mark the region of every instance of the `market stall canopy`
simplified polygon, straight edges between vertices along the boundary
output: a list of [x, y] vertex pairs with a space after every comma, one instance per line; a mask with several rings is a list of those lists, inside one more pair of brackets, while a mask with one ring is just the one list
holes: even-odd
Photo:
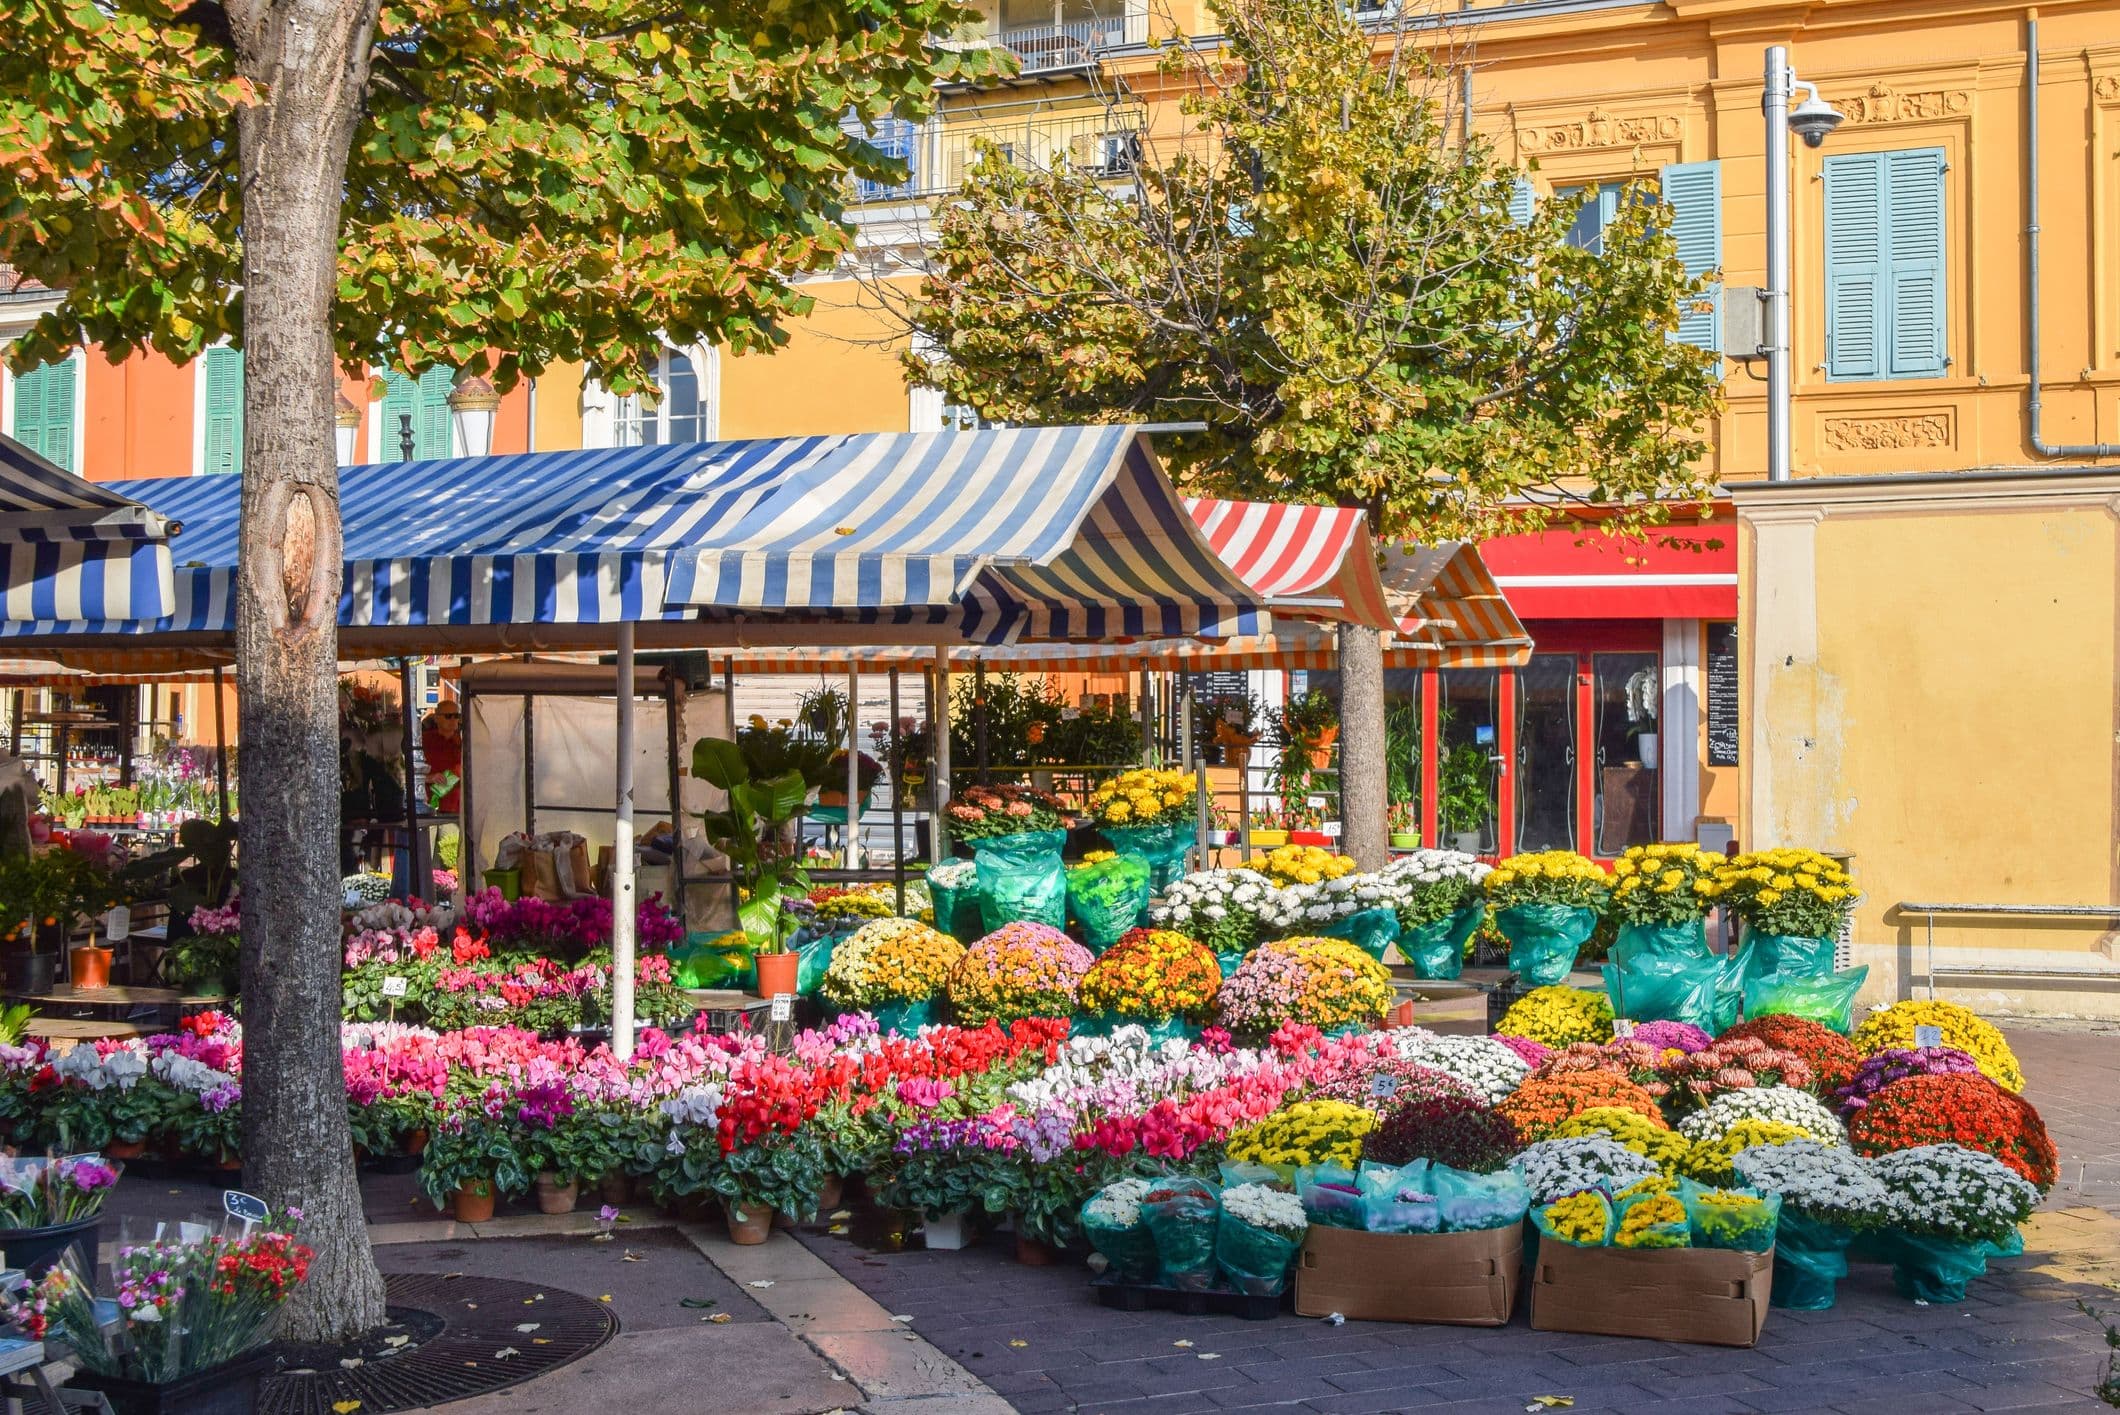
[[[1262, 631], [1274, 596], [1254, 590], [1218, 556], [1161, 471], [1145, 433], [1125, 426], [816, 437], [591, 450], [345, 468], [340, 475], [346, 556], [340, 614], [343, 644], [360, 653], [604, 646], [617, 622], [640, 622], [642, 647], [787, 642], [962, 642], [1242, 635]], [[111, 616], [71, 628], [75, 639], [155, 633], [168, 645], [225, 643], [231, 629], [240, 488], [234, 478], [183, 478], [114, 485], [188, 527], [172, 613], [157, 622]], [[1286, 576], [1285, 612], [1389, 624], [1375, 597], [1336, 597], [1346, 570], [1340, 562]]]
[[0, 583], [5, 598], [0, 613], [10, 628], [63, 632], [75, 626], [109, 620], [154, 619], [171, 613], [173, 598], [169, 537], [181, 527], [111, 487], [85, 481], [12, 438], [0, 436]]

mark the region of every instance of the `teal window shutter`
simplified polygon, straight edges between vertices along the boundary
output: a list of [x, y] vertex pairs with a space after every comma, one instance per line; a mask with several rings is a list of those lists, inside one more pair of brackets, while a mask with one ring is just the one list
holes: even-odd
[[66, 470], [79, 472], [74, 454], [76, 360], [68, 358], [16, 375], [13, 385], [13, 410], [11, 436]]
[[1517, 225], [1528, 225], [1533, 218], [1536, 200], [1535, 188], [1527, 177], [1520, 175], [1515, 179], [1509, 202], [1509, 215]]
[[1889, 376], [1894, 378], [1941, 377], [1946, 369], [1944, 314], [1944, 156], [1941, 149], [1920, 149], [1886, 153], [1887, 214], [1890, 322], [1890, 341], [1885, 350]]
[[1836, 379], [1940, 377], [1946, 370], [1944, 264], [1944, 155], [1940, 148], [1832, 156], [1824, 162], [1827, 276], [1827, 363], [1829, 376]]
[[455, 384], [456, 370], [437, 367], [427, 371], [416, 380], [394, 371], [385, 375], [386, 389], [382, 407], [381, 461], [402, 461], [403, 416], [411, 415], [414, 441], [413, 460], [438, 460], [451, 456], [451, 421], [447, 399]]
[[243, 436], [243, 357], [239, 350], [217, 345], [204, 351], [202, 375], [205, 379], [203, 444], [204, 450], [204, 473], [226, 475], [240, 473]]
[[[1667, 165], [1661, 170], [1661, 195], [1672, 211], [1671, 230], [1681, 261], [1689, 276], [1698, 277], [1721, 271], [1723, 261], [1721, 219], [1720, 163], [1716, 161]], [[1679, 315], [1677, 336], [1681, 341], [1712, 351], [1721, 351], [1723, 289], [1719, 280]]]

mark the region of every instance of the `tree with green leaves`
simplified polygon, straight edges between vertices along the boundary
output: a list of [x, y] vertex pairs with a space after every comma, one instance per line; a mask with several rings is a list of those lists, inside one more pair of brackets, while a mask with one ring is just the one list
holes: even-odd
[[245, 351], [242, 528], [236, 607], [240, 733], [246, 760], [275, 764], [243, 790], [244, 1151], [248, 1184], [276, 1206], [299, 1205], [318, 1258], [281, 1331], [304, 1341], [340, 1338], [380, 1323], [384, 1304], [354, 1179], [339, 1049], [335, 620], [342, 561], [334, 454], [335, 369], [458, 367], [506, 386], [557, 361], [579, 359], [618, 392], [643, 387], [663, 340], [769, 348], [807, 304], [790, 277], [834, 262], [852, 245], [841, 202], [849, 177], [902, 181], [905, 169], [860, 135], [885, 115], [921, 116], [939, 79], [979, 76], [992, 60], [928, 42], [972, 17], [953, 0], [722, 0], [677, 7], [634, 0], [560, 0], [526, 7], [402, 0], [20, 0], [0, 52], [0, 261], [60, 291], [59, 305], [9, 352], [19, 369], [93, 342], [114, 359], [146, 347], [182, 361], [224, 338]]
[[[1450, 120], [1458, 73], [1444, 29], [1367, 30], [1338, 0], [1218, 0], [1219, 44], [1173, 46], [1165, 61], [1184, 93], [1185, 130], [1174, 141], [1145, 138], [1131, 172], [1065, 166], [1032, 171], [989, 149], [954, 200], [939, 206], [927, 279], [897, 311], [911, 333], [907, 376], [996, 421], [1038, 424], [1125, 421], [1204, 424], [1204, 430], [1158, 438], [1175, 476], [1208, 494], [1362, 507], [1385, 542], [1457, 540], [1532, 528], [1593, 503], [1619, 532], [1647, 528], [1708, 493], [1699, 426], [1720, 403], [1720, 357], [1675, 338], [1680, 318], [1706, 296], [1705, 272], [1687, 272], [1654, 192], [1631, 186], [1594, 251], [1569, 240], [1582, 198], [1521, 209], [1522, 174]], [[1343, 808], [1351, 851], [1368, 866], [1384, 856], [1385, 788], [1380, 635], [1341, 628]]]

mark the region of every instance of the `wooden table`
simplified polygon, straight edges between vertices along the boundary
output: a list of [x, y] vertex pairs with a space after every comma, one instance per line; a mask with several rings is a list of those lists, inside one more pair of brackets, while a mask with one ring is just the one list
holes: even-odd
[[92, 989], [77, 988], [70, 984], [58, 984], [47, 992], [10, 994], [19, 1000], [51, 1007], [155, 1008], [201, 1008], [222, 1005], [231, 1000], [227, 997], [186, 994], [176, 989], [114, 985]]
[[25, 1028], [25, 1035], [65, 1044], [56, 1049], [63, 1050], [78, 1042], [145, 1035], [146, 1029], [138, 1023], [116, 1020], [56, 1018], [39, 1017], [29, 1021]]

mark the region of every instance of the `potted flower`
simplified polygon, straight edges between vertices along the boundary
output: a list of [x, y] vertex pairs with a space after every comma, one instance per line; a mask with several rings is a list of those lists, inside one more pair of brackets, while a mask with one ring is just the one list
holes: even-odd
[[583, 1132], [576, 1123], [573, 1098], [565, 1081], [552, 1078], [520, 1089], [515, 1099], [515, 1118], [519, 1127], [523, 1170], [533, 1175], [534, 1192], [541, 1213], [563, 1214], [572, 1212], [578, 1202], [580, 1181], [597, 1179], [608, 1166], [608, 1156], [602, 1153], [582, 1154], [579, 1142]]
[[1471, 855], [1480, 854], [1484, 831], [1492, 812], [1492, 756], [1487, 749], [1472, 743], [1461, 743], [1443, 754], [1438, 765], [1438, 812], [1440, 827], [1457, 851]]
[[1339, 734], [1339, 709], [1336, 701], [1323, 688], [1312, 688], [1288, 702], [1277, 714], [1276, 730], [1285, 752], [1299, 753], [1313, 768], [1322, 769], [1330, 765], [1332, 747]]
[[1578, 948], [1595, 930], [1599, 911], [1609, 896], [1609, 877], [1594, 861], [1568, 850], [1523, 853], [1507, 858], [1484, 878], [1483, 887], [1499, 928], [1511, 943], [1509, 968], [1538, 987], [1561, 984], [1573, 968]]
[[1659, 767], [1658, 711], [1660, 706], [1661, 690], [1658, 671], [1654, 668], [1645, 667], [1630, 675], [1624, 687], [1624, 701], [1628, 719], [1628, 732], [1635, 736], [1640, 762], [1646, 768], [1653, 771]]
[[483, 1223], [492, 1218], [498, 1193], [521, 1192], [531, 1185], [514, 1127], [501, 1117], [506, 1113], [506, 1094], [497, 1083], [478, 1096], [455, 1098], [442, 1109], [420, 1161], [419, 1184], [438, 1209], [447, 1205], [458, 1222]]
[[1709, 898], [1729, 909], [1744, 924], [1743, 972], [1748, 978], [1771, 972], [1809, 976], [1833, 971], [1835, 942], [1843, 922], [1861, 896], [1847, 872], [1833, 858], [1808, 849], [1778, 849], [1737, 854], [1719, 868]]
[[1138, 1024], [1158, 1038], [1182, 1034], [1187, 1023], [1209, 1017], [1223, 981], [1214, 953], [1205, 945], [1173, 930], [1140, 928], [1130, 932], [1094, 962], [1083, 978], [1077, 994], [1081, 1008], [1105, 1027]]
[[971, 787], [952, 799], [946, 811], [950, 836], [969, 845], [978, 864], [982, 924], [988, 931], [1020, 919], [1058, 927], [1065, 924], [1065, 889], [1062, 857], [1068, 820], [1057, 797], [1036, 788], [1004, 785]]
[[2017, 1229], [2040, 1203], [2039, 1189], [1994, 1156], [1954, 1144], [1934, 1144], [1884, 1154], [1871, 1160], [1871, 1170], [1893, 1196], [1893, 1221], [1884, 1241], [1894, 1263], [1894, 1284], [1904, 1297], [1930, 1303], [1963, 1301], [1967, 1282], [1984, 1272], [1989, 1257], [2019, 1248]]
[[1650, 957], [1679, 960], [1708, 956], [1703, 919], [1713, 903], [1717, 873], [1727, 862], [1719, 853], [1704, 851], [1691, 842], [1632, 846], [1615, 861], [1607, 913], [1621, 925], [1612, 953], [1614, 964], [1625, 965]]
[[1010, 923], [972, 944], [951, 971], [946, 993], [953, 1014], [962, 1024], [975, 1025], [990, 1021], [1007, 1022], [1034, 1016], [1066, 1017], [1073, 1013], [1079, 983], [1094, 961], [1089, 951], [1057, 929], [1031, 922]]
[[700, 738], [693, 750], [693, 776], [726, 793], [726, 809], [701, 813], [709, 839], [729, 857], [744, 893], [737, 910], [738, 927], [759, 944], [754, 962], [761, 997], [796, 992], [800, 957], [787, 946], [797, 922], [788, 904], [806, 895], [811, 883], [799, 860], [783, 854], [787, 839], [804, 807], [810, 787], [807, 759], [795, 745], [760, 747], [755, 733], [741, 744], [713, 738]]
[[89, 860], [62, 845], [30, 853], [0, 858], [0, 920], [4, 920], [5, 978], [8, 991], [20, 995], [49, 994], [56, 980], [58, 953], [77, 916], [84, 894], [91, 891]]
[[1776, 1306], [1801, 1310], [1823, 1310], [1834, 1306], [1836, 1282], [1847, 1274], [1847, 1252], [1855, 1236], [1876, 1230], [1887, 1222], [1894, 1209], [1892, 1194], [1865, 1161], [1848, 1150], [1805, 1139], [1746, 1149], [1735, 1156], [1734, 1171], [1739, 1181], [1760, 1193], [1780, 1195], [1781, 1209], [1776, 1238], [1771, 1302]]
[[1260, 936], [1260, 915], [1276, 885], [1264, 875], [1250, 869], [1220, 869], [1195, 872], [1179, 879], [1151, 909], [1152, 922], [1200, 941], [1223, 960], [1234, 960], [1250, 949]]
[[192, 933], [169, 944], [163, 956], [161, 970], [165, 982], [188, 996], [219, 997], [234, 996], [240, 975], [239, 913], [234, 905], [224, 908], [200, 906], [191, 911]]
[[996, 1215], [1008, 1211], [1013, 1204], [1016, 1169], [1007, 1158], [1019, 1145], [1011, 1130], [983, 1117], [915, 1121], [901, 1132], [886, 1163], [890, 1166], [875, 1189], [878, 1201], [891, 1207], [916, 1210], [922, 1213], [927, 1247], [934, 1249], [960, 1249], [971, 1240], [970, 1219], [980, 1211]]
[[1291, 938], [1265, 944], [1249, 955], [1219, 991], [1218, 1014], [1221, 1025], [1240, 1038], [1261, 1042], [1290, 1022], [1334, 1033], [1362, 1030], [1384, 1019], [1393, 1002], [1390, 974], [1384, 966], [1350, 941], [1322, 938]]
[[837, 946], [821, 986], [826, 999], [843, 1008], [870, 1011], [885, 1031], [914, 1032], [933, 1018], [933, 998], [943, 990], [966, 950], [955, 940], [913, 919], [886, 919], [867, 924]]
[[[847, 802], [845, 787], [847, 760], [846, 750], [842, 748], [834, 753], [827, 764], [826, 784], [819, 790], [818, 805], [844, 812]], [[857, 755], [856, 775], [862, 805], [865, 810], [873, 789], [881, 774], [882, 764], [865, 752]]]
[[1250, 842], [1255, 849], [1270, 850], [1285, 844], [1288, 838], [1288, 826], [1287, 813], [1283, 810], [1268, 808], [1253, 811], [1250, 816]]
[[1380, 875], [1387, 886], [1400, 929], [1396, 946], [1419, 978], [1457, 978], [1462, 971], [1465, 944], [1486, 916], [1486, 903], [1481, 885], [1490, 867], [1458, 851], [1420, 850], [1392, 861]]
[[1197, 777], [1186, 771], [1137, 767], [1106, 779], [1090, 792], [1088, 807], [1100, 831], [1119, 852], [1138, 855], [1151, 865], [1151, 886], [1160, 892], [1182, 872], [1196, 823], [1199, 800]]
[[1391, 801], [1387, 808], [1387, 822], [1390, 846], [1395, 849], [1410, 850], [1418, 848], [1420, 844], [1419, 810], [1416, 803], [1408, 798]]
[[1246, 693], [1217, 695], [1201, 705], [1201, 710], [1210, 727], [1211, 741], [1220, 748], [1224, 763], [1240, 768], [1248, 768], [1250, 752], [1260, 737], [1259, 723], [1265, 708], [1256, 694]]

